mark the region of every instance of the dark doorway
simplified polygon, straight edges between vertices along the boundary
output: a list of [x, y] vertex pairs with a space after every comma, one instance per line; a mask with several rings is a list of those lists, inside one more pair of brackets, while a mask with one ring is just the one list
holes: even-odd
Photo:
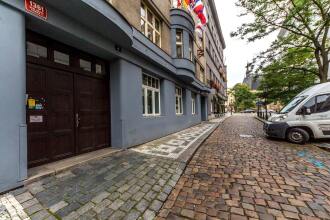
[[[28, 146], [28, 166], [33, 167], [59, 160], [79, 154], [104, 148], [109, 146], [110, 140], [110, 118], [109, 81], [105, 71], [106, 65], [101, 60], [84, 54], [80, 54], [80, 52], [40, 36], [31, 38], [31, 33], [28, 36], [28, 42], [34, 47], [28, 51], [27, 64], [27, 104]], [[54, 52], [58, 50], [64, 51], [69, 58], [67, 64], [65, 61], [66, 56], [60, 57], [62, 63], [55, 63]], [[33, 56], [34, 51], [41, 56]], [[42, 49], [47, 47], [47, 51]]]
[[202, 121], [207, 121], [208, 119], [207, 103], [207, 97], [203, 96], [201, 96], [201, 117]]

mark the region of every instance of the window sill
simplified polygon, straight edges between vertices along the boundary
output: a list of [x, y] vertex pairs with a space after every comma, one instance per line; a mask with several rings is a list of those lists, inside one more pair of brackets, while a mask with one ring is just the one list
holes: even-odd
[[175, 115], [177, 116], [184, 116], [184, 114], [182, 113], [178, 114]]
[[164, 116], [161, 115], [143, 115], [143, 118], [149, 119], [152, 118], [160, 118]]

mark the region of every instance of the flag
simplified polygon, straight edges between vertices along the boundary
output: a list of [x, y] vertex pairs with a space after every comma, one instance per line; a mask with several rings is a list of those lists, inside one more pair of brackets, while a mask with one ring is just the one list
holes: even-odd
[[199, 23], [198, 25], [197, 23], [195, 30], [199, 38], [203, 38], [203, 34], [205, 30], [205, 26], [204, 26]]
[[193, 9], [195, 13], [198, 17], [202, 25], [206, 25], [206, 24], [208, 21], [206, 10], [206, 9], [202, 1], [200, 0], [195, 0], [195, 2], [193, 8]]
[[177, 8], [180, 8], [182, 4], [181, 1], [182, 0], [177, 0]]
[[190, 0], [182, 0], [183, 2], [183, 6], [185, 9], [189, 9], [191, 1], [190, 3]]
[[203, 37], [203, 33], [205, 29], [205, 27], [208, 22], [207, 12], [205, 7], [202, 1], [203, 0], [194, 0], [193, 9], [194, 13], [198, 16], [199, 20], [198, 24], [196, 26], [196, 31], [199, 37], [201, 38]]
[[206, 8], [203, 3], [202, 0], [177, 0], [177, 7], [179, 8], [183, 8], [194, 12], [197, 16], [199, 20], [198, 24], [196, 26], [196, 31], [199, 37], [202, 38], [205, 27], [208, 22], [208, 20]]

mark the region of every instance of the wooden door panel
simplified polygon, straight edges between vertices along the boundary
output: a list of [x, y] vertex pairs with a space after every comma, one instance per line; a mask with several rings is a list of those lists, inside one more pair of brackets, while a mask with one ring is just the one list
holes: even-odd
[[73, 74], [71, 73], [57, 70], [53, 70], [52, 73], [48, 76], [49, 98], [49, 116], [50, 138], [49, 144], [51, 155], [53, 160], [57, 160], [71, 156], [75, 154], [75, 137], [74, 114], [74, 89]]
[[76, 112], [79, 116], [79, 125], [76, 132], [77, 148], [79, 153], [95, 150], [109, 146], [109, 116], [109, 112], [107, 85], [106, 81], [101, 79], [92, 78], [85, 76], [75, 75], [76, 99]]
[[[27, 116], [26, 119], [28, 134], [27, 138], [28, 150], [28, 167], [36, 166], [50, 161], [50, 155], [48, 149], [49, 139], [48, 132], [47, 109], [47, 98], [48, 100], [46, 81], [48, 69], [32, 64], [28, 64], [27, 67], [26, 90], [29, 99], [39, 100], [44, 99], [46, 103], [44, 103], [43, 109], [30, 109], [28, 105], [26, 111]], [[42, 122], [36, 122], [32, 121], [32, 117], [42, 117]]]
[[87, 152], [93, 150], [94, 146], [94, 137], [93, 133], [94, 131], [94, 127], [93, 120], [94, 122], [93, 107], [93, 79], [85, 76], [77, 75], [75, 77], [75, 90], [76, 114], [78, 114], [79, 122], [76, 131], [77, 149], [79, 153]]
[[29, 132], [28, 139], [28, 166], [31, 167], [46, 163], [50, 161], [50, 159], [48, 149], [48, 132]]

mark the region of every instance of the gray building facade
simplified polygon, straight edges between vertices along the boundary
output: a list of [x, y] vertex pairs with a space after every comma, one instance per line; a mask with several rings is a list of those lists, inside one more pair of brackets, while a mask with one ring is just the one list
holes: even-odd
[[[158, 17], [151, 20], [154, 30], [145, 33], [120, 12], [120, 1], [86, 0], [2, 0], [0, 4], [0, 127], [0, 192], [22, 185], [24, 180], [28, 178], [27, 173], [28, 168], [106, 147], [127, 148], [147, 142], [202, 122], [208, 119], [208, 95], [212, 90], [195, 78], [195, 63], [190, 58], [189, 39], [194, 37], [194, 22], [190, 15], [179, 9], [158, 10], [157, 5], [163, 5], [163, 1], [146, 1], [138, 5], [138, 13], [145, 5], [148, 23], [153, 15]], [[176, 41], [177, 28], [182, 32], [183, 56], [177, 56]]]
[[211, 90], [208, 100], [208, 109], [209, 119], [219, 114], [223, 114], [225, 111], [225, 102], [227, 99], [227, 68], [225, 64], [224, 51], [226, 46], [221, 27], [216, 7], [214, 0], [205, 0], [205, 4], [207, 8], [209, 20], [207, 26], [205, 33], [205, 47], [206, 73]]

